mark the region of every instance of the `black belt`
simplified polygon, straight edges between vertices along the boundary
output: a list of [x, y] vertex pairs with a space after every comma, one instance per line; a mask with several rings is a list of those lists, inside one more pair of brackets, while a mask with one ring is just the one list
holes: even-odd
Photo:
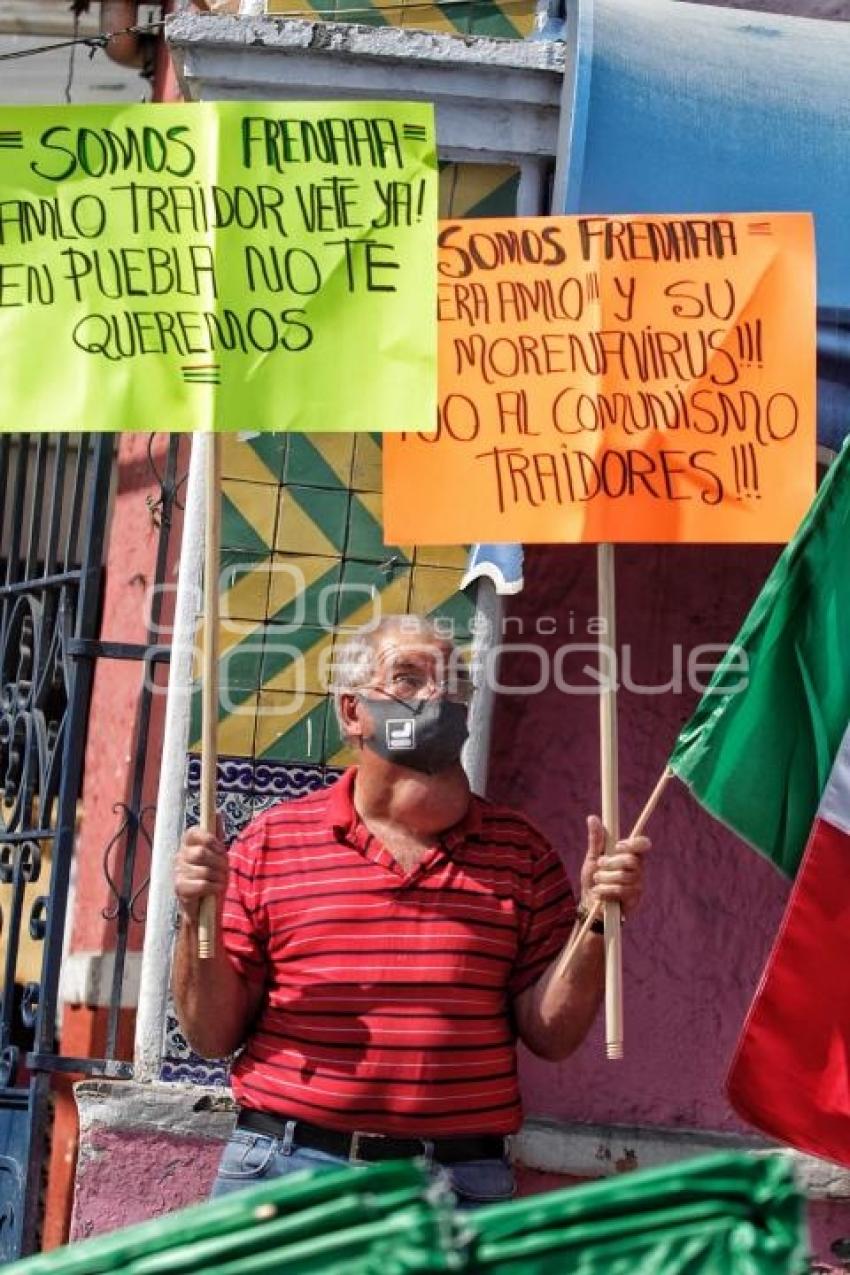
[[426, 1155], [442, 1165], [474, 1160], [502, 1158], [505, 1154], [505, 1141], [501, 1136], [489, 1135], [427, 1139], [400, 1137], [359, 1131], [354, 1133], [338, 1131], [252, 1109], [242, 1109], [237, 1119], [238, 1128], [280, 1139], [284, 1138], [288, 1124], [294, 1123], [293, 1141], [295, 1145], [319, 1150], [352, 1160], [369, 1161], [410, 1158]]

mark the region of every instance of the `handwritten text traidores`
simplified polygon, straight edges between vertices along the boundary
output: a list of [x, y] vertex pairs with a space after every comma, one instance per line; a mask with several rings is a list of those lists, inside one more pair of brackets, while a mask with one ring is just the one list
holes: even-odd
[[695, 217], [577, 217], [445, 222], [440, 226], [438, 262], [439, 402], [436, 429], [386, 440], [385, 512], [387, 538], [391, 543], [489, 541], [779, 541], [791, 534], [813, 495], [815, 349], [814, 270], [811, 220], [805, 215], [740, 215]]

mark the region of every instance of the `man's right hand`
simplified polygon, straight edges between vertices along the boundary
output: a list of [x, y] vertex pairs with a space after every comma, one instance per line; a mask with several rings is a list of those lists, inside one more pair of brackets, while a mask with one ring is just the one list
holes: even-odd
[[215, 896], [219, 905], [227, 885], [228, 873], [227, 849], [220, 837], [207, 834], [196, 826], [187, 830], [180, 843], [175, 862], [175, 892], [181, 913], [189, 922], [197, 922], [202, 897]]
[[175, 860], [175, 892], [185, 923], [180, 927], [174, 949], [172, 988], [177, 1016], [187, 1040], [198, 1053], [207, 1058], [222, 1058], [231, 1054], [243, 1044], [258, 1010], [264, 989], [263, 982], [244, 979], [231, 961], [224, 942], [218, 942], [210, 959], [199, 957], [198, 930], [201, 898], [215, 897], [219, 921], [228, 877], [228, 855], [219, 826], [217, 836], [211, 836], [194, 827], [184, 833]]

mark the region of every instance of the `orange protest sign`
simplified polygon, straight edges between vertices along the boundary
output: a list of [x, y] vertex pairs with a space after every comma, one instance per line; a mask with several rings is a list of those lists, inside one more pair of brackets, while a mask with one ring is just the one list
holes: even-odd
[[751, 214], [611, 217], [591, 216], [442, 222], [438, 258], [439, 365], [438, 420], [433, 433], [385, 436], [384, 523], [387, 543], [542, 542], [783, 542], [791, 536], [813, 496], [815, 479], [815, 291], [813, 226], [808, 214]]

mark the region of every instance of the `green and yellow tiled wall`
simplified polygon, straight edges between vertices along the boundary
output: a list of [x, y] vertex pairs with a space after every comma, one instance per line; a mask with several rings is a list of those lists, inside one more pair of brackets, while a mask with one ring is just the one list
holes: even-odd
[[[466, 561], [466, 548], [383, 545], [381, 515], [381, 437], [377, 434], [258, 434], [223, 438], [219, 752], [223, 757], [315, 767], [344, 765], [348, 759], [325, 687], [335, 642], [377, 613], [422, 613], [450, 621], [460, 642], [468, 638], [474, 603], [457, 589]], [[515, 210], [517, 173], [506, 166], [441, 166], [440, 205], [441, 216], [507, 215]], [[200, 746], [200, 694], [197, 685], [193, 703], [192, 752]]]
[[427, 0], [266, 0], [266, 12], [270, 15], [302, 16], [313, 20], [319, 18], [331, 21], [352, 22], [372, 26], [390, 26], [437, 31], [452, 34], [487, 36], [501, 38], [524, 38], [532, 32], [535, 8], [533, 0], [452, 0], [449, 4], [432, 3]]

